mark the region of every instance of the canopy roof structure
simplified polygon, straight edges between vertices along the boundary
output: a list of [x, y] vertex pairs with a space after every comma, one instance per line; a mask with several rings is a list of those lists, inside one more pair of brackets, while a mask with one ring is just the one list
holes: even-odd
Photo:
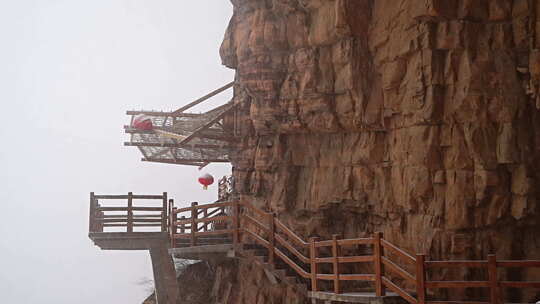
[[[232, 87], [235, 83], [232, 82], [172, 112], [152, 111], [127, 111], [127, 115], [131, 115], [131, 124], [124, 127], [126, 133], [131, 135], [130, 141], [124, 143], [125, 146], [137, 146], [143, 155], [142, 161], [195, 166], [203, 167], [212, 162], [229, 162], [228, 156], [233, 138], [233, 134], [227, 131], [226, 123], [224, 118], [232, 111], [235, 105], [232, 101], [204, 113], [189, 113], [185, 111]], [[133, 127], [133, 120], [140, 115], [146, 115], [151, 119], [153, 128], [149, 130], [143, 130]]]

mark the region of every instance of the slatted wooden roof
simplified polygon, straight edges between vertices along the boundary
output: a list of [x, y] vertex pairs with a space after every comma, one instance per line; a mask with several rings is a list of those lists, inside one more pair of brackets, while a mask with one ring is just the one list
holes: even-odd
[[228, 156], [233, 138], [232, 134], [224, 127], [224, 117], [232, 111], [235, 105], [232, 101], [204, 113], [188, 113], [187, 110], [232, 87], [234, 83], [232, 82], [172, 112], [154, 111], [128, 111], [127, 115], [131, 115], [131, 122], [137, 116], [142, 114], [150, 116], [154, 130], [139, 130], [128, 126], [124, 127], [126, 133], [130, 134], [130, 141], [124, 143], [125, 146], [137, 146], [143, 155], [142, 161], [195, 166], [203, 167], [212, 162], [229, 162]]

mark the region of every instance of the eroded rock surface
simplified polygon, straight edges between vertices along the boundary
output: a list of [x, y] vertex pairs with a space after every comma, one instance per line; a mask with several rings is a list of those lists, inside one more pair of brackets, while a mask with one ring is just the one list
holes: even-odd
[[[326, 238], [335, 233], [350, 237], [371, 235], [374, 231], [383, 231], [386, 238], [412, 253], [427, 253], [431, 259], [484, 259], [489, 252], [505, 259], [540, 259], [540, 207], [537, 197], [540, 139], [540, 15], [540, 2], [525, 0], [233, 0], [234, 13], [220, 51], [224, 64], [236, 70], [236, 78], [250, 93], [245, 96], [239, 89], [237, 98], [243, 102], [236, 132], [242, 137], [241, 149], [233, 157], [234, 172], [242, 197], [276, 211], [281, 219], [305, 238], [316, 235]], [[433, 273], [435, 279], [472, 278], [475, 273], [463, 270]], [[508, 272], [511, 277], [540, 281], [539, 271]], [[535, 294], [510, 291], [515, 300], [531, 300]], [[467, 291], [456, 291], [449, 299], [464, 297]], [[269, 300], [236, 303], [275, 303]]]

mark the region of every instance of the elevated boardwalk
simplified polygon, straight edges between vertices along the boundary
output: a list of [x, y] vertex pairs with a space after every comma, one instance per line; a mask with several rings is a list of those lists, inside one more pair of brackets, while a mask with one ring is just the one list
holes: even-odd
[[[497, 260], [496, 255], [488, 255], [488, 260], [462, 261], [429, 261], [424, 254], [413, 255], [402, 250], [383, 238], [382, 233], [375, 233], [372, 237], [345, 239], [336, 234], [329, 240], [323, 240], [313, 237], [306, 241], [292, 231], [272, 213], [260, 209], [247, 202], [232, 201], [201, 205], [194, 203], [189, 207], [177, 209], [171, 199], [168, 205], [162, 204], [159, 211], [149, 206], [134, 206], [131, 202], [136, 196], [129, 194], [127, 207], [116, 207], [109, 209], [98, 204], [93, 195], [95, 206], [91, 205], [90, 238], [103, 249], [122, 250], [152, 249], [155, 244], [161, 243], [160, 254], [179, 258], [216, 261], [233, 258], [244, 259], [261, 267], [271, 281], [281, 281], [310, 297], [313, 303], [357, 303], [466, 304], [505, 304], [505, 290], [509, 288], [530, 289], [540, 289], [540, 282], [511, 281], [498, 274], [498, 269], [540, 267], [540, 260], [521, 261]], [[482, 281], [438, 281], [429, 278], [430, 270], [443, 268], [484, 268], [488, 277]], [[484, 301], [443, 301], [429, 298], [432, 291], [443, 288], [447, 289], [484, 288], [490, 296]], [[143, 226], [158, 227], [156, 232], [138, 232], [133, 229]], [[119, 227], [120, 223], [126, 232], [105, 232], [104, 227]], [[127, 212], [123, 216], [103, 214], [113, 211]], [[159, 198], [166, 202], [166, 193]], [[157, 213], [148, 218], [150, 210]], [[359, 274], [358, 269], [365, 269]]]

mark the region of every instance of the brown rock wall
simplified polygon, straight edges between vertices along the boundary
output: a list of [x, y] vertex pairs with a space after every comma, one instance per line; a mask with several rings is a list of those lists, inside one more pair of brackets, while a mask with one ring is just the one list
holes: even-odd
[[[496, 252], [499, 258], [540, 259], [540, 208], [537, 195], [540, 137], [540, 53], [538, 47], [540, 35], [539, 2], [523, 0], [233, 0], [234, 12], [221, 49], [224, 64], [236, 70], [236, 80], [249, 89], [249, 96], [236, 96], [244, 101], [239, 117], [241, 147], [233, 160], [238, 189], [246, 199], [275, 210], [284, 221], [305, 237], [319, 235], [326, 238], [335, 232], [350, 237], [383, 231], [388, 239], [411, 252], [426, 252], [434, 259], [484, 258], [489, 252]], [[438, 278], [474, 277], [475, 273], [463, 271], [433, 273]], [[526, 271], [507, 275], [539, 280], [540, 272]], [[512, 291], [516, 300], [532, 298], [532, 294]], [[471, 291], [461, 291], [450, 296], [456, 298]]]

